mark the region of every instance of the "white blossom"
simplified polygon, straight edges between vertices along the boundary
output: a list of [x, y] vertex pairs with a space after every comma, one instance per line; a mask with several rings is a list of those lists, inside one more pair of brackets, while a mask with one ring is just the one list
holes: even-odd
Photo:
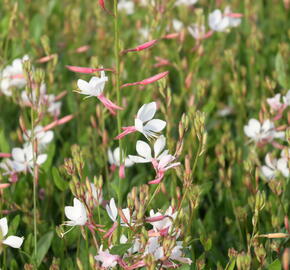
[[73, 202], [73, 206], [65, 206], [65, 214], [68, 219], [70, 219], [70, 220], [65, 222], [65, 225], [72, 226], [82, 226], [86, 224], [87, 220], [86, 208], [85, 207], [81, 201], [80, 201], [76, 198], [74, 198]]
[[12, 235], [5, 238], [8, 232], [8, 228], [7, 219], [6, 217], [0, 219], [0, 227], [1, 233], [0, 233], [2, 245], [3, 244], [7, 245], [13, 248], [20, 248], [24, 240], [24, 237], [19, 237]]

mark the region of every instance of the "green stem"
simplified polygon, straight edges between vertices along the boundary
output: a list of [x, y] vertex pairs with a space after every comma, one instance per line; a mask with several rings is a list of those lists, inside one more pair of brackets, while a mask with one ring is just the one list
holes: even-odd
[[[118, 0], [114, 0], [114, 46], [115, 62], [116, 68], [115, 79], [116, 91], [117, 99], [117, 103], [119, 106], [121, 102], [120, 89], [120, 56], [119, 51], [120, 53], [119, 42], [119, 35], [118, 14]], [[118, 197], [118, 208], [122, 208], [122, 180], [119, 176]], [[121, 116], [119, 111], [117, 114], [117, 119], [118, 133], [121, 133]], [[122, 162], [122, 142], [123, 141], [119, 140], [120, 158], [120, 165]], [[118, 231], [118, 235], [120, 236], [120, 228]], [[119, 218], [119, 224], [120, 222], [120, 216]]]

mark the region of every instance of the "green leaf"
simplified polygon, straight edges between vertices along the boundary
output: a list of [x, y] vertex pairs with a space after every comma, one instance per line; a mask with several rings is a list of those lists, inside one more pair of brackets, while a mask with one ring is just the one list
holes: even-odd
[[226, 270], [234, 270], [236, 262], [235, 258], [234, 260], [233, 258], [232, 261], [228, 263], [227, 268], [226, 266]]
[[277, 79], [279, 83], [282, 87], [286, 89], [287, 87], [287, 83], [286, 68], [282, 57], [280, 53], [278, 53], [275, 60], [275, 67], [277, 75]]
[[56, 186], [60, 191], [64, 191], [68, 188], [68, 184], [67, 182], [63, 180], [58, 171], [57, 168], [53, 167], [52, 170], [52, 172], [53, 180]]
[[0, 133], [0, 152], [10, 153], [8, 152], [10, 152], [10, 148], [8, 142], [6, 140], [5, 135], [3, 130], [1, 130]]
[[121, 244], [113, 247], [110, 251], [111, 254], [120, 255], [120, 256], [126, 253], [127, 250], [132, 247], [132, 243], [127, 243], [125, 244]]
[[54, 233], [55, 232], [51, 231], [42, 236], [38, 242], [38, 248], [36, 258], [37, 266], [40, 266], [41, 263], [49, 249], [51, 245]]
[[274, 262], [269, 265], [268, 270], [280, 270], [282, 269], [281, 262], [280, 263], [279, 259], [276, 259]]
[[20, 219], [20, 215], [17, 215], [12, 221], [11, 223], [10, 221], [9, 230], [10, 232], [14, 234], [14, 232], [15, 234], [19, 225]]

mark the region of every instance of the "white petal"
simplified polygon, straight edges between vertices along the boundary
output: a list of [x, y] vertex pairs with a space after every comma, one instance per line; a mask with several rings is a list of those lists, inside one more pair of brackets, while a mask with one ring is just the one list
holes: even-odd
[[114, 199], [113, 197], [110, 201], [110, 204], [108, 205], [106, 205], [106, 209], [109, 216], [114, 223], [116, 221], [118, 212], [117, 209]]
[[150, 102], [152, 103], [145, 104], [140, 108], [137, 114], [137, 118], [144, 122], [148, 121], [152, 119], [156, 112], [157, 107], [156, 102]]
[[146, 158], [144, 159], [150, 160], [152, 159], [151, 150], [150, 146], [146, 143], [142, 141], [138, 140], [136, 144], [136, 150], [137, 152], [140, 156]]
[[22, 237], [13, 236], [9, 236], [9, 237], [5, 239], [2, 243], [12, 247], [15, 248], [20, 248], [24, 240], [24, 238]]
[[77, 82], [77, 85], [79, 89], [83, 92], [87, 92], [85, 93], [89, 92], [90, 89], [89, 84], [89, 83], [81, 79], [80, 78]]
[[147, 130], [155, 132], [160, 132], [165, 128], [166, 124], [166, 122], [162, 120], [156, 119], [152, 119], [154, 120], [150, 120], [144, 127], [144, 130]]
[[166, 139], [163, 135], [159, 137], [154, 144], [154, 157], [157, 158], [161, 152], [162, 152], [165, 147], [166, 141]]
[[37, 159], [36, 163], [39, 165], [43, 164], [47, 159], [47, 154], [42, 154], [38, 156]]
[[54, 135], [53, 131], [49, 131], [45, 132], [45, 134], [41, 139], [40, 143], [46, 144], [50, 143], [53, 139]]
[[25, 162], [25, 157], [23, 149], [19, 148], [13, 148], [12, 151], [12, 156], [14, 160], [18, 162], [23, 163]]
[[114, 162], [113, 154], [111, 150], [112, 149], [108, 149], [108, 160], [110, 164], [111, 165], [115, 165], [115, 160]]
[[261, 170], [264, 176], [268, 179], [272, 179], [275, 175], [275, 171], [266, 166], [262, 166], [261, 169]]
[[129, 154], [129, 158], [132, 162], [137, 163], [146, 163], [150, 162], [150, 161], [144, 158], [138, 156], [130, 155]]
[[2, 237], [5, 237], [6, 236], [8, 232], [8, 228], [7, 219], [6, 217], [2, 218], [0, 220], [0, 228], [2, 233]]

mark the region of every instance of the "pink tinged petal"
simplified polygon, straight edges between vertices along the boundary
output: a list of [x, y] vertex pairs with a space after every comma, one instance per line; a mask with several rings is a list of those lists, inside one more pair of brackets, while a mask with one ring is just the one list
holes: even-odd
[[136, 144], [136, 150], [139, 155], [139, 156], [143, 157], [149, 161], [150, 162], [152, 158], [151, 150], [150, 146], [146, 143], [142, 141], [138, 140]]
[[103, 237], [103, 239], [110, 238], [111, 237], [113, 233], [116, 229], [118, 226], [118, 222], [115, 221], [113, 225]]
[[158, 215], [160, 216], [155, 216], [147, 218], [146, 217], [146, 222], [151, 223], [163, 220], [163, 219], [167, 217], [163, 215]]
[[23, 149], [19, 148], [13, 148], [12, 151], [12, 156], [15, 161], [22, 163], [24, 163], [26, 159], [25, 160], [25, 155]]
[[142, 120], [140, 121], [145, 122], [151, 120], [154, 116], [156, 112], [157, 108], [157, 106], [156, 102], [150, 102], [152, 103], [145, 104], [139, 109], [137, 115], [137, 119]]
[[2, 243], [7, 245], [13, 248], [20, 248], [24, 240], [24, 238], [22, 237], [12, 236], [10, 236], [6, 238]]
[[155, 82], [167, 76], [170, 73], [167, 71], [165, 72], [163, 72], [155, 75], [151, 77], [145, 79], [141, 81], [132, 83], [128, 83], [121, 86], [121, 88], [128, 87], [126, 86], [142, 85], [147, 85]]
[[114, 69], [108, 68], [90, 68], [86, 67], [70, 66], [68, 65], [65, 67], [71, 71], [79, 73], [82, 73], [89, 74], [101, 71], [114, 71]]
[[157, 158], [161, 152], [162, 152], [165, 147], [166, 141], [166, 139], [163, 135], [159, 137], [154, 144], [154, 157]]
[[119, 106], [118, 106], [113, 103], [108, 99], [101, 94], [102, 95], [98, 95], [97, 97], [110, 112], [114, 115], [116, 114], [115, 110], [123, 110], [123, 108]]
[[164, 172], [159, 172], [157, 176], [157, 178], [155, 178], [155, 179], [148, 182], [148, 184], [159, 184], [162, 180], [164, 177]]
[[155, 132], [161, 132], [166, 126], [166, 122], [162, 120], [156, 119], [152, 119], [154, 120], [150, 120], [144, 127], [145, 132], [147, 130]]
[[5, 237], [7, 235], [8, 231], [8, 227], [7, 218], [5, 217], [3, 218], [1, 218], [0, 221], [0, 227], [2, 236]]
[[[82, 46], [78, 48], [77, 48], [75, 52], [78, 53], [82, 53], [88, 51], [90, 47], [89, 45], [86, 45]], [[70, 66], [66, 66], [67, 68]]]
[[137, 131], [135, 127], [134, 126], [131, 126], [127, 127], [122, 127], [123, 130], [125, 130], [113, 139], [121, 139], [127, 135], [129, 134]]
[[132, 49], [128, 49], [123, 51], [123, 53], [133, 52], [140, 51], [147, 49], [155, 45], [158, 41], [159, 40], [153, 40], [148, 42], [147, 42], [136, 47]]

